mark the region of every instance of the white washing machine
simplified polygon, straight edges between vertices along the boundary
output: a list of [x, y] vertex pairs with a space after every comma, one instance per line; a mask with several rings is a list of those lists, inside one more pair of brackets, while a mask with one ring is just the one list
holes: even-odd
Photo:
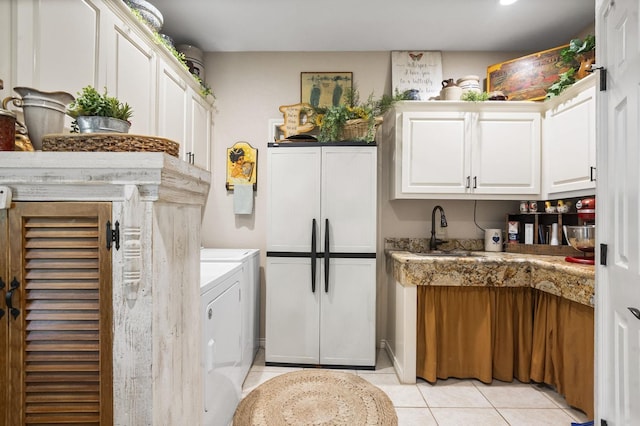
[[202, 326], [202, 367], [204, 374], [203, 401], [204, 405], [203, 424], [207, 426], [226, 426], [231, 422], [236, 408], [240, 400], [244, 378], [242, 367], [242, 302], [240, 296], [243, 277], [243, 268], [241, 262], [225, 263], [212, 262], [200, 264], [201, 282], [201, 299], [200, 306]]
[[260, 265], [260, 253], [259, 249], [251, 249], [201, 248], [201, 262], [239, 262], [243, 264], [243, 269], [244, 277], [242, 286], [243, 314], [243, 351], [242, 370], [244, 375], [248, 374], [259, 347], [260, 296], [260, 279], [259, 275]]

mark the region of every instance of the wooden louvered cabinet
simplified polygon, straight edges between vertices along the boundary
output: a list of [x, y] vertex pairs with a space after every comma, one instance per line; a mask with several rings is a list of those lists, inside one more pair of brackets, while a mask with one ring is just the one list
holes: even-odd
[[16, 202], [8, 209], [0, 210], [0, 292], [2, 298], [0, 305], [0, 424], [8, 426], [58, 424], [109, 425], [113, 423], [112, 369], [111, 254], [106, 247], [106, 224], [111, 218], [111, 202]]

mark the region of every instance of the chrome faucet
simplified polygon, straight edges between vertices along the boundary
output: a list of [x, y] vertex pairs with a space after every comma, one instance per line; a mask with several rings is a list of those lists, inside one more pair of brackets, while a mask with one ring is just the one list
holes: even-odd
[[429, 246], [429, 250], [436, 250], [438, 244], [442, 243], [443, 241], [436, 239], [435, 222], [435, 216], [436, 210], [440, 210], [440, 227], [447, 227], [447, 221], [445, 215], [444, 209], [440, 205], [436, 205], [432, 210], [431, 223], [432, 226], [431, 231], [431, 236]]

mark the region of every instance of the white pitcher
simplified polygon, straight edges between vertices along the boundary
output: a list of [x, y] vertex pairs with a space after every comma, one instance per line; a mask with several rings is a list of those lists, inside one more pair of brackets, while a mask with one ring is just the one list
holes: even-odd
[[21, 97], [8, 97], [3, 100], [2, 106], [5, 110], [11, 101], [14, 106], [23, 108], [25, 126], [26, 126], [29, 138], [35, 150], [42, 150], [42, 139], [45, 134], [56, 133], [62, 133], [64, 126], [64, 118], [67, 106], [75, 99], [72, 95], [66, 92], [43, 92], [36, 89], [25, 87], [15, 87], [14, 91], [18, 93]]

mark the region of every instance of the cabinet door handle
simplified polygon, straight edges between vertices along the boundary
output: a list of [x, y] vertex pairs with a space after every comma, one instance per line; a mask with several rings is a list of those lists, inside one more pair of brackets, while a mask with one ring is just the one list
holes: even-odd
[[466, 188], [469, 189], [470, 187], [470, 176], [467, 176], [466, 179]]
[[473, 179], [473, 188], [476, 189], [477, 187], [477, 176], [474, 176]]
[[595, 175], [596, 167], [591, 166], [590, 169], [590, 181], [596, 181]]
[[312, 293], [315, 293], [316, 283], [316, 273], [317, 261], [316, 238], [316, 220], [315, 217], [312, 221], [311, 247], [311, 283]]
[[5, 301], [10, 314], [16, 319], [20, 313], [19, 309], [13, 307], [12, 299], [14, 291], [19, 288], [19, 283], [15, 276], [10, 285], [10, 290], [6, 293], [5, 297]]
[[329, 225], [329, 221], [330, 220], [326, 219], [325, 224], [325, 238], [324, 259], [325, 269], [324, 271], [325, 293], [328, 293], [329, 287], [329, 279], [330, 257], [330, 248]]
[[633, 315], [638, 319], [640, 320], [640, 310], [636, 308], [632, 307], [628, 307], [628, 308]]

